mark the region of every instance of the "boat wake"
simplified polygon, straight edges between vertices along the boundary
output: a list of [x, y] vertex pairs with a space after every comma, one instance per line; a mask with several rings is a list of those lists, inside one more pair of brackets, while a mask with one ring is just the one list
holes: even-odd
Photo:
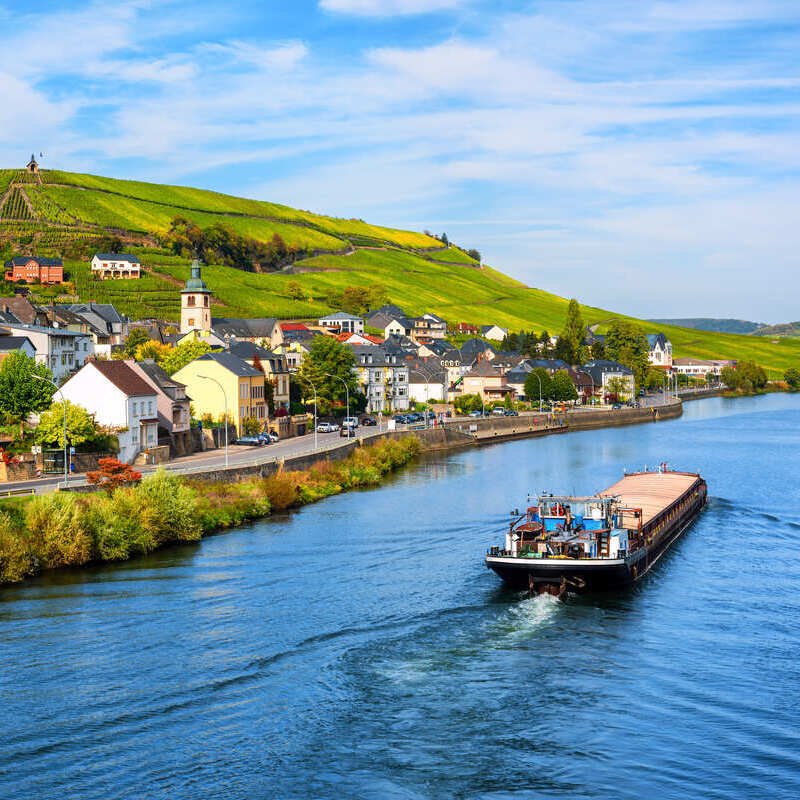
[[536, 634], [544, 627], [552, 623], [562, 603], [558, 598], [549, 594], [543, 594], [533, 597], [527, 597], [510, 607], [507, 612], [507, 624], [506, 635], [516, 640], [527, 638]]

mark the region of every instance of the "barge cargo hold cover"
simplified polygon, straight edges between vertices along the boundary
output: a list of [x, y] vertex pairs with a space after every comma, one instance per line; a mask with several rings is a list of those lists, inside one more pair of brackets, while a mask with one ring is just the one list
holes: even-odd
[[585, 591], [617, 588], [640, 580], [696, 517], [705, 505], [707, 492], [706, 482], [696, 473], [673, 471], [662, 465], [658, 470], [627, 474], [615, 484], [592, 496], [572, 496], [542, 495], [511, 523], [503, 547], [493, 547], [486, 553], [486, 565], [513, 587], [561, 595], [567, 591]]

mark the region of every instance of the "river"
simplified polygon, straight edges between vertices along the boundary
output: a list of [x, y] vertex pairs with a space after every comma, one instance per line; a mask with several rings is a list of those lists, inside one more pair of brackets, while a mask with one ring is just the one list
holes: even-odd
[[[674, 421], [526, 440], [424, 458], [379, 489], [338, 496], [302, 510], [125, 564], [58, 573], [0, 591], [0, 798], [171, 798], [370, 798], [394, 800], [429, 798], [798, 798], [800, 788], [800, 397], [771, 395], [739, 400], [709, 399], [687, 404], [683, 418]], [[527, 491], [587, 492], [608, 486], [624, 469], [666, 461], [677, 468], [700, 470], [709, 483], [710, 505], [643, 583], [621, 594], [558, 601], [509, 593], [482, 564], [484, 549], [501, 539], [510, 508], [523, 505]]]

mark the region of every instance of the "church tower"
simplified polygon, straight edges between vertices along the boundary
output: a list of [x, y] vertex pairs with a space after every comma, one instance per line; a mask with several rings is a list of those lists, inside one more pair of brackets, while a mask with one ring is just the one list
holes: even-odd
[[194, 260], [191, 267], [191, 277], [187, 281], [185, 287], [181, 292], [181, 322], [180, 331], [182, 335], [196, 329], [203, 333], [208, 333], [211, 329], [211, 310], [210, 306], [211, 292], [201, 278], [201, 265], [199, 260]]
[[35, 159], [35, 156], [32, 154], [29, 162], [26, 167], [27, 171], [34, 174], [39, 174], [39, 166]]

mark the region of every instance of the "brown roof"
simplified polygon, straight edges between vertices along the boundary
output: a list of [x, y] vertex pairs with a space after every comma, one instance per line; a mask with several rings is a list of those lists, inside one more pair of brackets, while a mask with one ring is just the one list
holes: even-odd
[[152, 396], [156, 394], [155, 389], [151, 386], [123, 361], [95, 361], [89, 362], [113, 384], [129, 397], [144, 396]]

